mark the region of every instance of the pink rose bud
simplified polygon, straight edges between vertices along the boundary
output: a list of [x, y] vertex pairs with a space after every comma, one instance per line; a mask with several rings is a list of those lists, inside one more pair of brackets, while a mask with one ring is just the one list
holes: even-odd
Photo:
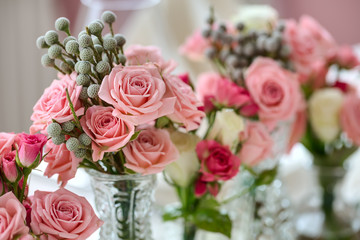
[[195, 195], [196, 197], [200, 197], [204, 195], [205, 194], [207, 190], [206, 186], [207, 182], [201, 180], [201, 177], [199, 177], [195, 183]]
[[18, 135], [19, 147], [17, 159], [17, 163], [22, 167], [30, 168], [34, 168], [38, 166], [42, 159], [42, 152], [43, 148], [47, 141], [47, 137], [45, 135], [41, 134], [36, 134], [32, 135], [24, 133]]
[[336, 81], [334, 85], [333, 86], [340, 89], [343, 93], [347, 93], [349, 89], [349, 84], [345, 83], [346, 82]]
[[185, 83], [189, 85], [190, 85], [191, 82], [190, 81], [189, 74], [187, 73], [183, 73], [185, 74], [181, 74], [177, 76]]
[[2, 166], [2, 170], [4, 174], [4, 175], [9, 182], [15, 182], [18, 178], [20, 175], [19, 171], [16, 165], [16, 155], [15, 151], [14, 151], [4, 155], [1, 159]]

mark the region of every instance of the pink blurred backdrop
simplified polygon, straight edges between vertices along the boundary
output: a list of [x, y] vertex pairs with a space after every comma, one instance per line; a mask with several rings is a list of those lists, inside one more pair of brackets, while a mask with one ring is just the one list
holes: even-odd
[[340, 44], [353, 44], [360, 43], [360, 29], [359, 25], [360, 21], [360, 0], [270, 0], [268, 2], [279, 11], [281, 17], [298, 19], [301, 15], [306, 14], [313, 16], [316, 19], [329, 31]]

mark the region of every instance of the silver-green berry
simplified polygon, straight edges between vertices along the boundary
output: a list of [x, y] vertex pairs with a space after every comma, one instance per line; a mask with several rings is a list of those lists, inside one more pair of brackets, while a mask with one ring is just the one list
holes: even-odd
[[75, 151], [74, 152], [75, 157], [78, 158], [82, 159], [83, 158], [86, 156], [86, 149], [82, 149], [80, 148]]
[[104, 50], [102, 46], [99, 44], [95, 44], [94, 47], [97, 53], [101, 55], [102, 54]]
[[64, 143], [65, 141], [65, 135], [60, 135], [56, 137], [52, 137], [52, 139], [51, 139], [54, 144], [56, 145], [60, 145]]
[[74, 69], [75, 63], [72, 59], [66, 59], [66, 61], [70, 68], [71, 67], [73, 69]]
[[82, 89], [80, 93], [79, 97], [81, 100], [85, 100], [88, 99], [89, 95], [88, 97], [87, 91], [87, 87], [82, 87]]
[[87, 35], [88, 34], [84, 34], [82, 35], [78, 38], [78, 42], [80, 47], [83, 48], [91, 47], [93, 44], [91, 36]]
[[115, 34], [114, 37], [117, 43], [117, 46], [122, 47], [126, 42], [126, 40], [124, 36], [120, 34]]
[[82, 30], [84, 31], [79, 32], [78, 37], [79, 38], [83, 35], [87, 35], [89, 34], [85, 31], [87, 30]]
[[105, 11], [102, 15], [101, 18], [103, 21], [104, 22], [110, 24], [111, 24], [116, 21], [116, 16], [113, 12], [109, 11]]
[[94, 98], [97, 97], [98, 93], [100, 89], [100, 85], [98, 84], [92, 84], [88, 87], [87, 92], [87, 93], [90, 98]]
[[107, 74], [110, 70], [110, 64], [108, 62], [104, 61], [101, 61], [97, 63], [96, 68], [96, 72], [103, 74]]
[[79, 61], [77, 64], [77, 72], [83, 74], [89, 74], [91, 71], [91, 66], [90, 62], [86, 61]]
[[101, 45], [101, 43], [99, 39], [95, 36], [92, 36], [92, 40], [94, 45], [98, 44]]
[[249, 57], [253, 55], [255, 51], [255, 49], [254, 45], [250, 42], [249, 42], [245, 44], [244, 47], [243, 52], [245, 56]]
[[80, 144], [79, 140], [78, 139], [74, 137], [70, 137], [66, 142], [66, 146], [68, 150], [73, 152], [77, 150], [79, 148]]
[[45, 35], [45, 40], [46, 44], [50, 46], [54, 44], [58, 43], [58, 33], [56, 31], [52, 30], [48, 31]]
[[283, 45], [280, 50], [280, 53], [281, 57], [289, 57], [289, 56], [291, 53], [291, 49], [289, 45]]
[[50, 58], [54, 59], [61, 58], [62, 54], [62, 48], [58, 45], [52, 45], [48, 50], [48, 54]]
[[85, 146], [89, 146], [90, 145], [92, 141], [90, 137], [85, 133], [83, 133], [79, 136], [79, 140], [81, 144]]
[[98, 22], [95, 21], [95, 22], [90, 23], [88, 27], [89, 30], [91, 34], [96, 35], [102, 34], [101, 33], [103, 29], [103, 26]]
[[90, 82], [90, 77], [86, 74], [79, 74], [76, 79], [76, 83], [79, 85], [84, 86], [88, 86]]
[[69, 28], [70, 22], [67, 18], [63, 17], [58, 18], [55, 22], [55, 29], [59, 31], [69, 32]]
[[67, 43], [71, 40], [76, 40], [74, 41], [78, 40], [73, 36], [69, 36], [67, 37], [63, 40], [63, 44], [65, 47]]
[[45, 37], [43, 36], [41, 36], [37, 38], [36, 43], [37, 47], [40, 49], [47, 48], [49, 47], [45, 41]]
[[69, 121], [67, 122], [62, 123], [61, 128], [62, 126], [62, 128], [65, 132], [69, 132], [73, 131], [73, 130], [75, 126], [73, 122]]
[[119, 54], [119, 62], [120, 64], [125, 65], [127, 59], [126, 58], [123, 54]]
[[72, 70], [68, 63], [62, 62], [60, 64], [60, 69], [64, 72], [68, 74], [69, 74], [73, 71]]
[[68, 53], [73, 54], [79, 54], [79, 43], [74, 40], [71, 40], [67, 42], [65, 46], [65, 49]]
[[104, 49], [109, 50], [107, 51], [111, 51], [115, 50], [115, 49], [117, 45], [117, 43], [115, 39], [116, 38], [110, 37], [106, 38], [105, 38], [103, 42]]
[[80, 51], [80, 56], [81, 60], [86, 61], [93, 61], [94, 53], [92, 49], [90, 48], [85, 48]]
[[102, 30], [104, 27], [104, 23], [99, 19], [95, 19], [97, 20], [93, 21], [98, 23], [102, 26]]
[[55, 64], [55, 60], [50, 58], [48, 54], [44, 54], [41, 58], [41, 62], [44, 67], [53, 67]]
[[55, 122], [52, 123], [48, 125], [46, 130], [47, 130], [48, 135], [51, 137], [58, 137], [61, 133], [62, 130], [61, 125]]

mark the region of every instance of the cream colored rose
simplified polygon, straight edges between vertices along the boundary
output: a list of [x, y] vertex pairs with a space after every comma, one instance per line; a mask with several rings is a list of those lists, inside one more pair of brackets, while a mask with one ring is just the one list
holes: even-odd
[[316, 91], [309, 100], [309, 114], [310, 120], [312, 127], [318, 138], [327, 143], [333, 141], [338, 135], [340, 131], [339, 113], [344, 98], [343, 94], [339, 89], [335, 88], [327, 88]]
[[174, 131], [170, 133], [171, 140], [178, 150], [180, 155], [178, 159], [174, 162], [169, 165], [165, 168], [165, 172], [172, 180], [176, 184], [182, 187], [187, 187], [198, 171], [200, 167], [199, 161], [195, 149], [197, 144], [200, 140], [200, 138], [194, 134], [190, 134]]
[[278, 15], [277, 11], [273, 8], [267, 5], [249, 5], [243, 7], [239, 10], [237, 15], [233, 18], [234, 22], [241, 22], [245, 24], [246, 28], [250, 29], [261, 30], [270, 30], [275, 26], [278, 19]]
[[215, 121], [206, 139], [214, 139], [221, 143], [221, 144], [226, 145], [233, 149], [235, 148], [239, 141], [239, 133], [244, 130], [244, 119], [233, 111], [232, 109], [228, 109], [224, 108], [216, 113]]

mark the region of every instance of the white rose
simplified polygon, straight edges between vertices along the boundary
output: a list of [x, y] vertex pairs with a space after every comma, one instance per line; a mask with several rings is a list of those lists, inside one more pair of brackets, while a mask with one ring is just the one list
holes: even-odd
[[275, 9], [268, 5], [249, 5], [242, 7], [238, 12], [238, 13], [234, 18], [234, 22], [241, 22], [245, 24], [245, 25], [248, 29], [261, 30], [270, 30], [275, 26], [278, 19], [278, 13]]
[[318, 137], [318, 138], [327, 143], [333, 141], [338, 135], [340, 131], [339, 113], [341, 108], [344, 96], [340, 89], [334, 88], [326, 88], [314, 92], [309, 100], [309, 112], [310, 122], [314, 131]]
[[233, 149], [236, 147], [239, 141], [239, 133], [244, 130], [244, 119], [233, 111], [233, 109], [224, 109], [216, 113], [215, 121], [206, 139], [215, 139], [221, 143], [221, 144], [226, 145]]
[[194, 134], [189, 134], [176, 131], [172, 131], [174, 132], [170, 132], [170, 136], [173, 143], [179, 151], [179, 158], [174, 162], [169, 165], [165, 168], [165, 172], [172, 180], [176, 184], [182, 187], [187, 187], [190, 183], [197, 173], [200, 167], [199, 161], [195, 150], [197, 144], [200, 140], [200, 138]]

